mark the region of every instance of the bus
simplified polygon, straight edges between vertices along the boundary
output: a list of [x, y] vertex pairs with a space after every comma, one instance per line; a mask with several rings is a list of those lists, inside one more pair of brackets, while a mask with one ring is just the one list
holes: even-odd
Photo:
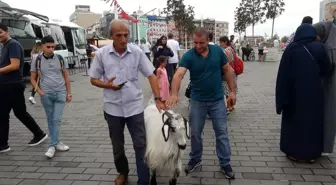
[[74, 68], [77, 63], [80, 62], [85, 62], [87, 61], [86, 48], [87, 43], [86, 39], [85, 30], [81, 27], [74, 23], [70, 22], [66, 22], [58, 20], [52, 20], [55, 22], [60, 26], [64, 33], [66, 44], [67, 50], [68, 48], [68, 56], [73, 58], [72, 59], [68, 61], [69, 65], [69, 68]]
[[39, 39], [36, 35], [34, 31], [33, 26], [29, 18], [26, 17], [26, 15], [30, 15], [47, 22], [49, 21], [49, 18], [46, 16], [25, 10], [22, 9], [12, 8], [7, 4], [1, 1], [0, 2], [0, 21], [8, 27], [8, 31], [11, 37], [16, 40], [22, 45], [24, 52], [24, 59], [25, 61], [23, 73], [24, 76], [30, 76], [30, 66], [31, 58], [30, 53], [35, 44]]

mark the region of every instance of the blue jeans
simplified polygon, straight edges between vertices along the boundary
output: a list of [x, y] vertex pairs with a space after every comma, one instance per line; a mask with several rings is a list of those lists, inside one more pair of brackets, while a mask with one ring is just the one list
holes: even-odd
[[50, 146], [56, 146], [59, 142], [60, 126], [63, 113], [66, 102], [66, 92], [56, 92], [54, 93], [48, 93], [44, 94], [41, 98], [41, 102], [45, 110], [46, 115], [48, 123], [48, 127], [50, 135]]
[[190, 156], [191, 162], [195, 164], [201, 161], [202, 159], [203, 146], [202, 141], [202, 135], [205, 123], [206, 115], [209, 114], [211, 121], [212, 119], [213, 128], [215, 132], [216, 142], [216, 152], [220, 162], [220, 166], [224, 167], [230, 164], [230, 158], [231, 154], [230, 145], [227, 128], [227, 120], [226, 107], [224, 101], [225, 100], [221, 100], [213, 102], [202, 102], [191, 99], [190, 104], [189, 116], [189, 120], [191, 135], [191, 149]]

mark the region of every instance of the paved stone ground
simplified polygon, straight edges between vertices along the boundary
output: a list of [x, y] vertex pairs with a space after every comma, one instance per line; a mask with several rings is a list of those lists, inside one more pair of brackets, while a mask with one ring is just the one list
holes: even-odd
[[[236, 173], [237, 180], [227, 181], [219, 171], [218, 162], [215, 152], [215, 140], [211, 124], [208, 120], [204, 132], [204, 157], [203, 166], [188, 176], [179, 178], [179, 184], [189, 184], [254, 185], [323, 185], [336, 185], [336, 153], [332, 154], [329, 158], [322, 158], [312, 165], [292, 163], [286, 159], [279, 149], [280, 118], [275, 114], [274, 97], [274, 84], [278, 63], [264, 63], [250, 62], [246, 64], [245, 73], [239, 77], [239, 91], [236, 111], [229, 116], [229, 128], [232, 150], [232, 165]], [[31, 133], [13, 116], [11, 118], [10, 143], [12, 150], [9, 154], [0, 155], [0, 184], [39, 185], [104, 185], [111, 184], [116, 175], [116, 171], [114, 167], [111, 145], [106, 124], [103, 118], [102, 101], [102, 91], [90, 85], [87, 77], [78, 74], [71, 77], [74, 99], [72, 103], [66, 106], [62, 130], [62, 141], [71, 147], [70, 151], [65, 153], [57, 153], [55, 159], [49, 160], [43, 155], [49, 143], [47, 142], [37, 147], [28, 147], [27, 143], [32, 137]], [[136, 184], [135, 162], [131, 139], [126, 130], [126, 152], [129, 159], [131, 170], [130, 184]], [[44, 112], [39, 101], [34, 107], [27, 102], [28, 109], [44, 130], [48, 131]], [[181, 104], [175, 110], [187, 115], [186, 99], [182, 97]], [[146, 102], [150, 96], [148, 84], [144, 81]], [[167, 178], [160, 178], [159, 182], [167, 184]], [[187, 77], [184, 81], [183, 86], [187, 85]], [[186, 153], [184, 163], [186, 163], [188, 158]], [[184, 89], [180, 95], [183, 97]], [[29, 93], [27, 89], [27, 98]]]

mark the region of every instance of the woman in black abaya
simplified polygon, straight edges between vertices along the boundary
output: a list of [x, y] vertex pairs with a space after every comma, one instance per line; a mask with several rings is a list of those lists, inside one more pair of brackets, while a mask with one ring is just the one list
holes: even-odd
[[282, 57], [279, 68], [276, 84], [276, 108], [277, 114], [282, 114], [281, 130], [280, 149], [286, 154], [288, 158], [294, 161], [313, 162], [316, 158], [320, 157], [323, 149], [323, 135], [324, 113], [324, 90], [322, 80], [328, 74], [331, 69], [331, 65], [327, 54], [324, 45], [317, 41], [317, 33], [313, 26], [309, 24], [302, 24], [296, 31], [294, 41], [288, 45]]

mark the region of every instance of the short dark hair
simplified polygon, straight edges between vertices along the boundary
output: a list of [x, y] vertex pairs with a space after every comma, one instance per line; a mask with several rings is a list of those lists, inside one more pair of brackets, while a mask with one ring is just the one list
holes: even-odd
[[209, 38], [209, 32], [203, 27], [199, 27], [195, 29], [194, 34], [194, 35], [199, 36], [206, 36], [204, 37]]
[[50, 43], [55, 43], [55, 42], [52, 36], [48, 35], [49, 36], [46, 36], [41, 39], [41, 43], [43, 44]]
[[226, 43], [229, 47], [231, 44], [231, 43], [228, 37], [227, 36], [223, 36], [221, 37], [220, 37], [219, 41], [222, 42], [226, 42]]
[[171, 33], [169, 33], [168, 36], [169, 39], [173, 39], [173, 34]]
[[312, 24], [313, 22], [313, 18], [309, 16], [305, 16], [302, 21], [302, 24], [307, 23], [308, 24]]
[[8, 32], [8, 27], [4, 24], [0, 22], [0, 29], [6, 32]]

